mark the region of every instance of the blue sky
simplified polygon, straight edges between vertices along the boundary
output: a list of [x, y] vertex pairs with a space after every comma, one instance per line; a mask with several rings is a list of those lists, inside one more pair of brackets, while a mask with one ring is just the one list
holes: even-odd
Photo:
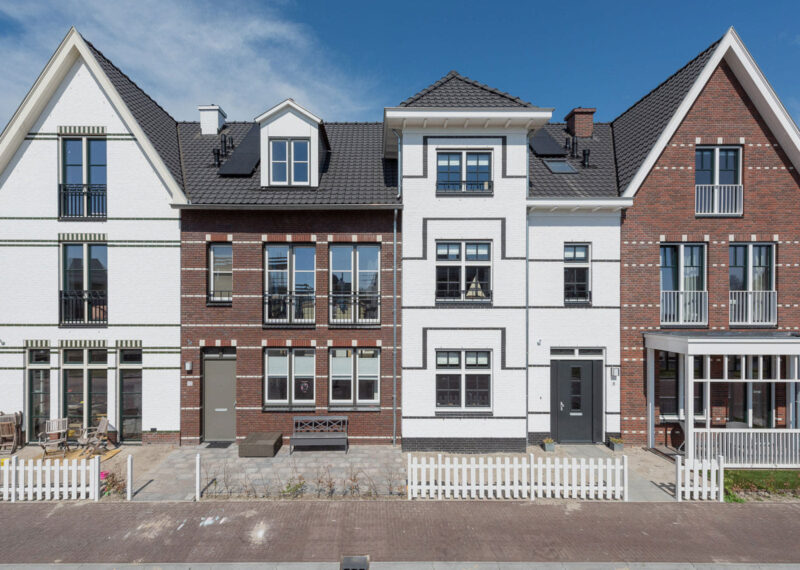
[[6, 123], [72, 24], [179, 120], [196, 120], [196, 105], [213, 102], [222, 105], [230, 119], [247, 120], [289, 96], [326, 120], [380, 120], [384, 106], [393, 106], [453, 69], [541, 106], [555, 107], [554, 120], [560, 120], [574, 106], [597, 106], [597, 120], [612, 119], [734, 26], [796, 122], [800, 120], [800, 2], [795, 1], [591, 2], [512, 2], [376, 1], [178, 2], [147, 0], [126, 2], [70, 1], [53, 2], [10, 2], [0, 5], [0, 48], [6, 70], [0, 77], [0, 124]]

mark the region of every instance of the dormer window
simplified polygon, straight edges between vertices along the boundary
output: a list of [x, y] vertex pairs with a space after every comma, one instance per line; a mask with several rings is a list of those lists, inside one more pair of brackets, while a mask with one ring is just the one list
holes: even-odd
[[270, 185], [308, 185], [310, 168], [310, 143], [308, 139], [270, 139]]

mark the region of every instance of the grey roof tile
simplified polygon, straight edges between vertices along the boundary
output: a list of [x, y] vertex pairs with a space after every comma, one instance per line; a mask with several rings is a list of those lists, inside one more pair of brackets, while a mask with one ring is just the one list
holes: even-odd
[[[572, 158], [569, 154], [565, 157], [538, 156], [532, 150], [529, 154], [530, 190], [529, 195], [533, 198], [612, 198], [618, 196], [614, 154], [614, 143], [610, 123], [594, 123], [592, 137], [578, 139], [578, 157]], [[576, 173], [552, 173], [543, 161], [549, 158], [565, 158], [575, 169]], [[568, 136], [565, 123], [549, 123], [542, 128], [556, 141], [563, 144]], [[588, 167], [581, 166], [583, 149], [588, 149], [590, 153]]]
[[612, 123], [618, 171], [618, 184], [623, 191], [631, 181], [678, 108], [720, 42], [721, 38], [705, 50], [616, 118]]
[[400, 107], [425, 107], [429, 108], [440, 107], [525, 107], [534, 108], [532, 104], [506, 93], [461, 75], [456, 71], [450, 71], [446, 76], [400, 103]]

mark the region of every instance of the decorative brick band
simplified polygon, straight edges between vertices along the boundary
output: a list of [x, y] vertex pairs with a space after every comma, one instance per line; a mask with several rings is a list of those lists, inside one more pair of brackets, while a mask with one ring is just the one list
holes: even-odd
[[143, 344], [141, 340], [117, 340], [115, 346], [118, 348], [141, 348]]
[[106, 126], [58, 126], [58, 134], [63, 135], [106, 135]]
[[483, 453], [506, 452], [526, 452], [527, 438], [403, 438], [402, 443], [402, 451], [407, 452], [429, 452], [438, 451], [452, 453]]
[[48, 348], [50, 345], [50, 340], [24, 340], [24, 348]]
[[107, 242], [107, 234], [79, 233], [58, 233], [58, 242]]
[[107, 348], [106, 340], [59, 340], [59, 348]]

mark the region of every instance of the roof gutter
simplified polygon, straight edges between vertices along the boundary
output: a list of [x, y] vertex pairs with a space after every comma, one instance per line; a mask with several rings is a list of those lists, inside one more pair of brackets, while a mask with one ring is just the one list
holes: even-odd
[[563, 211], [600, 211], [602, 210], [615, 211], [631, 207], [633, 206], [633, 198], [609, 198], [607, 199], [528, 199], [527, 204], [528, 208], [532, 210]]
[[330, 210], [334, 211], [353, 210], [391, 210], [402, 209], [402, 204], [299, 204], [277, 205], [253, 204], [172, 204], [171, 207], [175, 209], [188, 210], [242, 210], [283, 211], [312, 210], [325, 211]]

